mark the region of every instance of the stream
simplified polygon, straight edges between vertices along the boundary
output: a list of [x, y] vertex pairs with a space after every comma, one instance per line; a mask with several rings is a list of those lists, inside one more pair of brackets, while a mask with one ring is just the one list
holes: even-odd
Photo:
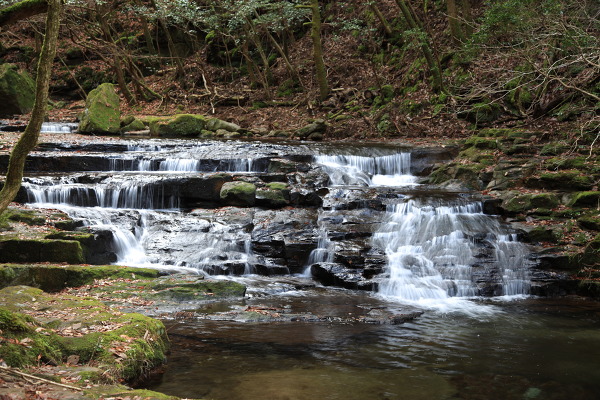
[[[154, 390], [182, 397], [220, 399], [594, 399], [600, 389], [600, 373], [596, 365], [600, 354], [600, 310], [599, 303], [577, 299], [550, 299], [532, 296], [541, 292], [548, 277], [536, 267], [535, 249], [519, 240], [519, 231], [495, 214], [494, 202], [464, 190], [430, 186], [423, 180], [435, 165], [453, 158], [452, 148], [415, 149], [393, 146], [197, 140], [116, 139], [100, 140], [89, 138], [65, 142], [43, 142], [29, 157], [20, 200], [34, 207], [59, 209], [78, 222], [79, 229], [95, 233], [98, 240], [89, 264], [111, 263], [239, 280], [249, 288], [243, 300], [189, 305], [189, 309], [206, 318], [165, 319], [173, 347], [163, 376], [149, 384]], [[219, 315], [248, 307], [327, 317], [312, 321], [260, 321], [218, 320]], [[256, 191], [252, 198], [225, 198], [221, 189], [241, 181], [252, 184]], [[387, 316], [416, 312], [421, 315], [401, 324], [390, 324]]]

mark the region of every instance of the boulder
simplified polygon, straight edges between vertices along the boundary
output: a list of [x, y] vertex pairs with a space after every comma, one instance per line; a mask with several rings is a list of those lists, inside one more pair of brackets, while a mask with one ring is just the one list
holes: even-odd
[[48, 240], [44, 239], [40, 240], [23, 240], [9, 239], [0, 241], [0, 262], [34, 263], [39, 262], [54, 262], [74, 264], [83, 263], [84, 261], [83, 249], [79, 242], [71, 240]]
[[316, 138], [318, 137], [322, 138], [322, 136], [325, 132], [327, 128], [325, 121], [321, 119], [319, 119], [305, 126], [297, 131], [297, 136], [302, 139], [306, 139], [311, 137], [311, 135]]
[[192, 114], [179, 114], [172, 117], [156, 119], [150, 122], [149, 126], [151, 136], [166, 137], [176, 137], [180, 136], [185, 137], [198, 137], [206, 128], [208, 120], [205, 116]]
[[242, 129], [239, 125], [229, 122], [221, 120], [217, 118], [212, 118], [207, 121], [205, 130], [213, 131], [224, 130], [230, 132], [238, 132]]
[[256, 186], [252, 183], [240, 181], [233, 182], [227, 182], [223, 184], [220, 193], [221, 200], [228, 205], [243, 206], [253, 206], [256, 201]]
[[20, 72], [14, 64], [4, 64], [0, 66], [0, 98], [2, 98], [2, 106], [0, 109], [0, 117], [7, 118], [17, 114], [25, 114], [32, 110], [35, 98], [35, 84], [32, 78], [25, 72]]
[[81, 122], [79, 128], [79, 133], [90, 134], [115, 134], [119, 132], [120, 128], [120, 109], [119, 107], [120, 101], [119, 97], [115, 91], [114, 85], [109, 83], [104, 83], [89, 93], [86, 100], [86, 107], [81, 118]]
[[600, 191], [587, 191], [581, 192], [575, 194], [572, 198], [568, 204], [568, 206], [573, 207], [598, 207], [600, 204]]
[[144, 123], [140, 120], [136, 118], [135, 118], [121, 128], [122, 133], [126, 132], [130, 132], [141, 131], [147, 129]]

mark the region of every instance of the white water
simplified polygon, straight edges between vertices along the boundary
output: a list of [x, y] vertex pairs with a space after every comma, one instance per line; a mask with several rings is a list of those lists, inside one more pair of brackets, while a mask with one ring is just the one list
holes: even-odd
[[[529, 271], [526, 263], [527, 247], [516, 241], [516, 236], [508, 234], [498, 219], [484, 214], [480, 202], [454, 206], [443, 206], [421, 205], [413, 200], [390, 207], [388, 220], [373, 237], [373, 244], [384, 249], [388, 258], [388, 279], [381, 283], [379, 290], [381, 294], [410, 302], [441, 303], [452, 297], [470, 297], [480, 295], [477, 279], [477, 275], [489, 278], [496, 276], [495, 282], [499, 289], [495, 295], [514, 295], [527, 294], [529, 290]], [[484, 264], [477, 262], [484, 257], [491, 262]]]
[[71, 133], [77, 130], [79, 124], [75, 123], [61, 123], [43, 122], [41, 128], [41, 133]]
[[390, 155], [374, 157], [369, 157], [349, 155], [320, 155], [315, 158], [316, 162], [322, 165], [329, 176], [332, 185], [336, 186], [349, 185], [372, 186], [396, 186], [415, 185], [417, 180], [415, 176], [411, 175], [410, 170], [411, 158], [409, 153], [398, 153]]

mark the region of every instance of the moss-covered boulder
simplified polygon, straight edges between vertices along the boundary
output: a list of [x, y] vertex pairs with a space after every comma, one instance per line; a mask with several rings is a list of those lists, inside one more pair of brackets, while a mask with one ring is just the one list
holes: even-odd
[[260, 189], [256, 191], [256, 203], [257, 205], [269, 208], [277, 208], [284, 207], [290, 204], [290, 191], [285, 183], [279, 182], [272, 182], [265, 187]]
[[473, 104], [471, 108], [457, 114], [459, 118], [467, 119], [466, 120], [479, 126], [482, 125], [488, 124], [494, 121], [499, 118], [502, 113], [502, 109], [500, 105], [496, 103], [488, 102], [481, 102], [479, 103]]
[[62, 290], [68, 287], [76, 287], [92, 283], [96, 280], [109, 278], [114, 279], [132, 279], [132, 277], [145, 278], [158, 278], [160, 271], [153, 269], [125, 267], [113, 265], [107, 266], [56, 265], [42, 264], [5, 264], [0, 266], [0, 288], [9, 286], [20, 285], [24, 285], [39, 288], [47, 292], [54, 292]]
[[235, 181], [233, 182], [227, 182], [223, 184], [220, 193], [220, 197], [223, 202], [228, 205], [243, 206], [254, 206], [256, 202], [256, 186], [252, 183], [240, 181]]
[[202, 131], [206, 129], [208, 118], [202, 115], [188, 114], [180, 114], [167, 118], [161, 118], [150, 121], [149, 126], [151, 136], [164, 137], [196, 137], [200, 135]]
[[544, 242], [547, 243], [557, 243], [560, 239], [560, 233], [556, 230], [551, 227], [539, 226], [534, 228], [527, 233], [526, 238], [529, 242], [536, 243], [540, 243]]
[[529, 188], [551, 190], [557, 190], [569, 192], [590, 190], [594, 186], [595, 182], [593, 177], [578, 170], [565, 170], [567, 171], [549, 172], [541, 173], [540, 175], [528, 178], [525, 182], [525, 186]]
[[86, 134], [99, 134], [101, 135], [118, 133], [120, 129], [120, 100], [115, 90], [115, 86], [109, 83], [105, 83], [92, 90], [87, 96], [85, 109], [81, 117], [79, 132]]
[[575, 194], [569, 202], [567, 206], [574, 207], [596, 207], [600, 206], [600, 191], [586, 191], [580, 192]]
[[600, 231], [600, 215], [588, 215], [578, 218], [577, 221], [578, 225], [584, 229], [586, 229], [596, 231]]
[[542, 193], [540, 194], [525, 194], [516, 196], [509, 199], [503, 204], [503, 208], [510, 213], [524, 213], [536, 209], [551, 209], [556, 207], [560, 204], [558, 198], [555, 194], [549, 193]]
[[491, 150], [498, 149], [499, 145], [497, 140], [493, 138], [482, 137], [476, 136], [472, 136], [465, 141], [465, 147], [473, 147], [477, 149], [487, 149]]
[[122, 126], [120, 130], [123, 133], [131, 132], [142, 131], [147, 129], [146, 125], [139, 119], [135, 118], [134, 117], [131, 121], [126, 124], [121, 124]]
[[13, 64], [2, 64], [0, 67], [0, 98], [2, 98], [2, 107], [0, 107], [0, 117], [7, 118], [14, 115], [27, 113], [32, 110], [35, 98], [35, 84], [32, 78], [25, 72], [18, 71], [17, 66]]
[[47, 262], [77, 264], [85, 263], [83, 249], [80, 243], [76, 241], [66, 240], [47, 240], [49, 239], [31, 240], [6, 239], [0, 241], [0, 262], [21, 262], [26, 263]]
[[237, 124], [221, 120], [217, 118], [212, 118], [207, 121], [205, 129], [215, 132], [222, 130], [229, 132], [235, 132], [235, 133], [239, 132], [242, 128]]
[[464, 163], [453, 162], [441, 166], [432, 171], [429, 177], [429, 182], [435, 184], [441, 184], [445, 182], [453, 180], [462, 182], [466, 188], [480, 190], [485, 186], [486, 182], [483, 181], [481, 175], [486, 166], [482, 164]]

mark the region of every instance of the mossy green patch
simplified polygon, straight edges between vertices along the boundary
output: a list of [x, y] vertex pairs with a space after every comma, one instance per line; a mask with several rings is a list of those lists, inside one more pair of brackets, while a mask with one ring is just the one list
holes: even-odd
[[585, 191], [581, 192], [574, 194], [574, 195], [568, 204], [568, 206], [573, 207], [600, 207], [600, 191]]
[[32, 240], [5, 239], [0, 241], [0, 262], [22, 262], [26, 263], [47, 262], [78, 264], [84, 263], [83, 250], [79, 242], [68, 240], [46, 240], [48, 239]]
[[247, 206], [253, 206], [256, 201], [256, 186], [252, 183], [240, 181], [236, 181], [232, 182], [225, 182], [221, 188], [220, 195], [221, 200], [230, 205]]
[[149, 123], [150, 133], [152, 136], [165, 137], [176, 137], [180, 136], [187, 137], [193, 136], [194, 137], [198, 136], [206, 127], [208, 120], [205, 116], [201, 115], [187, 114], [179, 114], [166, 119], [162, 118], [154, 120]]
[[477, 149], [486, 149], [493, 150], [499, 147], [497, 140], [492, 138], [487, 138], [475, 136], [472, 136], [465, 141], [465, 147], [473, 147]]
[[125, 278], [155, 278], [159, 276], [159, 271], [152, 269], [124, 267], [112, 265], [108, 266], [79, 266], [75, 265], [69, 266], [36, 264], [38, 265], [14, 264], [0, 265], [0, 287], [19, 285], [25, 285], [37, 287], [49, 292], [59, 291], [68, 287], [76, 287], [93, 283], [94, 280], [112, 278], [112, 279]]
[[[93, 363], [116, 380], [128, 380], [141, 376], [152, 368], [164, 362], [165, 352], [168, 346], [165, 327], [160, 321], [135, 313], [125, 314], [112, 309], [95, 299], [65, 295], [49, 295], [40, 290], [21, 286], [12, 286], [0, 290], [0, 320], [5, 319], [0, 324], [7, 327], [14, 326], [14, 337], [23, 342], [25, 337], [29, 338], [36, 351], [30, 352], [28, 347], [17, 343], [22, 349], [0, 346], [3, 358], [16, 366], [22, 366], [36, 363], [38, 354], [45, 354], [47, 358], [54, 357], [53, 362], [60, 362], [63, 357], [74, 355], [80, 356], [80, 363]], [[14, 315], [16, 308], [27, 310], [28, 316]]]
[[21, 72], [17, 70], [17, 66], [13, 64], [2, 64], [0, 67], [0, 98], [2, 98], [2, 107], [0, 111], [0, 116], [5, 117], [10, 117], [14, 115], [29, 113], [32, 110], [35, 98], [35, 84], [31, 77], [25, 72]]
[[556, 207], [560, 204], [557, 196], [551, 193], [543, 193], [541, 194], [527, 194], [516, 196], [510, 199], [503, 204], [504, 209], [512, 213], [523, 213], [537, 208], [540, 209], [551, 209]]
[[580, 227], [587, 229], [596, 231], [600, 231], [600, 216], [598, 215], [588, 215], [586, 216], [580, 217], [577, 221]]
[[590, 190], [594, 185], [594, 179], [592, 176], [584, 174], [580, 171], [576, 170], [566, 170], [568, 171], [546, 172], [541, 174], [537, 177], [531, 177], [525, 181], [525, 186], [531, 188], [553, 190], [559, 190], [569, 192], [581, 190]]
[[87, 134], [115, 134], [119, 132], [120, 126], [120, 101], [119, 97], [116, 93], [114, 85], [109, 83], [105, 83], [90, 92], [86, 100], [86, 108], [81, 118], [81, 122], [79, 128], [79, 132]]

